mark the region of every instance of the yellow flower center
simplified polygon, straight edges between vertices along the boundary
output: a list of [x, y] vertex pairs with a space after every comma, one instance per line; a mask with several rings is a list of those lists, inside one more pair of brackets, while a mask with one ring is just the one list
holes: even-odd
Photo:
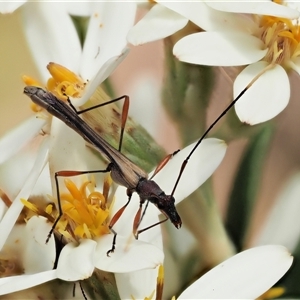
[[[70, 194], [61, 194], [62, 208], [64, 213], [64, 217], [67, 221], [74, 235], [79, 238], [87, 238], [91, 239], [102, 235], [110, 233], [107, 220], [109, 216], [109, 211], [107, 208], [107, 200], [102, 193], [93, 190], [93, 186], [91, 181], [85, 181], [79, 190], [71, 180], [65, 179], [65, 184]], [[86, 192], [88, 188], [92, 189], [88, 195]]]
[[[78, 189], [73, 181], [66, 179], [65, 184], [68, 192], [60, 194], [60, 200], [62, 205], [63, 215], [56, 227], [56, 231], [57, 231], [69, 240], [77, 241], [83, 238], [93, 239], [102, 235], [111, 233], [108, 227], [108, 219], [110, 212], [107, 206], [107, 200], [110, 186], [113, 183], [109, 175], [104, 182], [103, 193], [94, 190], [95, 184], [93, 180], [85, 181]], [[53, 210], [53, 206], [49, 205], [44, 209], [40, 208], [28, 201], [21, 200], [26, 208], [38, 215], [46, 217], [50, 222], [54, 222], [58, 214], [57, 210]]]
[[271, 63], [275, 63], [280, 64], [286, 67], [288, 66], [288, 61], [300, 55], [300, 29], [298, 23], [294, 24], [292, 20], [270, 16], [263, 16], [260, 20], [260, 26], [261, 30], [258, 35], [264, 43], [268, 51], [264, 59], [265, 60]]
[[82, 78], [66, 68], [58, 64], [54, 63], [50, 63], [46, 66], [48, 70], [52, 76], [52, 77], [48, 79], [47, 85], [47, 89], [56, 95], [61, 99], [66, 99], [68, 96], [74, 98], [80, 98], [84, 89], [86, 85]]
[[[69, 97], [76, 98], [80, 98], [83, 92], [86, 85], [86, 82], [79, 76], [65, 67], [55, 63], [51, 62], [46, 66], [51, 76], [48, 80], [46, 85], [46, 89], [54, 94], [58, 98], [65, 101]], [[41, 87], [45, 86], [38, 81], [33, 78], [29, 76], [24, 75], [22, 78], [25, 84], [29, 86], [34, 86]], [[36, 112], [42, 110], [37, 105], [33, 104], [31, 109]]]

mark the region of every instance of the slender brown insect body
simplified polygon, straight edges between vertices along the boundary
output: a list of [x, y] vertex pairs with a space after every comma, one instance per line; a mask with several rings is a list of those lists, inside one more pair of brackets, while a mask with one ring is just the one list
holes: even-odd
[[[51, 93], [37, 87], [31, 86], [24, 87], [24, 93], [31, 98], [33, 102], [47, 110], [49, 113], [58, 118], [84, 138], [89, 143], [110, 161], [108, 167], [104, 170], [89, 171], [85, 172], [67, 171], [63, 171], [55, 173], [55, 178], [58, 191], [58, 185], [57, 176], [72, 176], [84, 173], [111, 172], [112, 179], [117, 183], [127, 188], [128, 202], [112, 219], [109, 227], [112, 229], [112, 227], [120, 216], [129, 202], [133, 193], [136, 192], [140, 198], [140, 209], [142, 204], [147, 200], [156, 205], [159, 210], [165, 215], [166, 219], [149, 227], [151, 227], [170, 219], [176, 228], [180, 228], [182, 224], [180, 217], [175, 208], [175, 200], [173, 195], [166, 195], [154, 181], [148, 179], [148, 174], [137, 166], [119, 151], [114, 148], [99, 135], [84, 121], [79, 117], [78, 113], [74, 107], [58, 99]], [[136, 220], [133, 231], [136, 236], [145, 229], [137, 231], [140, 220]], [[62, 213], [60, 205], [60, 201], [58, 201], [60, 214], [58, 220], [54, 223], [53, 228], [54, 229]], [[140, 210], [136, 213], [140, 215]], [[114, 250], [114, 240], [112, 250]], [[116, 237], [116, 233], [113, 231]], [[59, 200], [59, 191], [58, 198]]]
[[[69, 100], [69, 104], [59, 100], [52, 93], [47, 92], [40, 88], [32, 86], [25, 87], [24, 92], [33, 102], [46, 109], [49, 113], [58, 118], [84, 138], [89, 143], [110, 161], [109, 165], [105, 170], [85, 171], [61, 171], [55, 173], [55, 178], [57, 189], [57, 194], [59, 209], [59, 217], [54, 223], [51, 231], [48, 236], [49, 239], [57, 223], [62, 215], [61, 204], [59, 200], [59, 188], [57, 176], [72, 176], [89, 173], [110, 172], [113, 180], [117, 183], [127, 188], [128, 201], [112, 218], [110, 222], [109, 227], [114, 234], [112, 249], [107, 252], [107, 255], [115, 250], [116, 233], [112, 228], [120, 217], [130, 201], [133, 193], [136, 192], [140, 198], [140, 205], [133, 224], [133, 233], [137, 239], [138, 234], [144, 231], [170, 219], [176, 228], [180, 228], [182, 224], [180, 217], [175, 208], [175, 200], [173, 196], [185, 168], [190, 158], [200, 144], [210, 131], [217, 123], [234, 105], [251, 86], [255, 82], [259, 75], [257, 75], [240, 93], [226, 108], [206, 130], [194, 146], [182, 164], [171, 195], [166, 195], [154, 181], [148, 178], [148, 174], [137, 166], [120, 152], [129, 103], [129, 96], [123, 96], [105, 103], [78, 112]], [[114, 148], [99, 135], [86, 123], [78, 115], [94, 108], [96, 108], [119, 100], [125, 98], [123, 109], [126, 115], [122, 120], [121, 136], [118, 150]], [[146, 228], [138, 230], [139, 225], [143, 216], [142, 211], [142, 205], [145, 201], [149, 201], [155, 205], [164, 215], [167, 218]], [[175, 153], [166, 157], [157, 167], [152, 177], [160, 171], [163, 167]]]

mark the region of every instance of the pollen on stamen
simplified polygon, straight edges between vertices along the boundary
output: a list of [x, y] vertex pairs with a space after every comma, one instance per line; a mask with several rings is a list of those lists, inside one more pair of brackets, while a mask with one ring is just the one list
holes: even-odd
[[53, 93], [59, 98], [63, 100], [67, 100], [67, 97], [77, 98], [81, 97], [82, 94], [86, 85], [86, 84], [81, 77], [77, 75], [73, 72], [61, 65], [52, 62], [47, 65], [47, 69], [48, 69], [52, 77], [48, 79], [47, 85], [47, 89]]
[[[40, 197], [36, 199], [30, 199], [28, 200], [24, 199], [20, 199], [20, 200], [24, 206], [24, 207], [20, 216], [18, 220], [18, 223], [23, 223], [24, 221], [27, 222], [31, 217], [35, 215], [44, 217], [45, 218], [52, 224], [55, 220], [57, 213], [56, 211], [53, 211], [53, 205], [55, 204], [46, 204], [44, 200], [43, 202]], [[52, 209], [50, 210], [49, 208], [51, 205]]]
[[260, 21], [260, 25], [262, 30], [260, 37], [265, 44], [265, 46], [269, 49], [264, 59], [270, 62], [280, 64], [286, 67], [290, 66], [289, 65], [290, 58], [299, 56], [299, 46], [300, 38], [298, 22], [297, 24], [291, 20], [288, 19], [270, 16], [263, 16]]
[[109, 210], [107, 206], [107, 200], [102, 193], [94, 190], [94, 185], [89, 181], [85, 181], [79, 189], [71, 180], [67, 179], [66, 178], [65, 183], [70, 194], [65, 193], [61, 195], [62, 207], [64, 213], [64, 217], [68, 222], [73, 233], [72, 235], [76, 237], [76, 239], [87, 238], [91, 239], [105, 234], [109, 234], [110, 232], [108, 225]]
[[[108, 227], [110, 210], [112, 204], [108, 208], [107, 200], [101, 192], [95, 190], [95, 185], [93, 180], [87, 180], [78, 188], [72, 180], [66, 179], [65, 184], [68, 192], [60, 194], [60, 199], [63, 211], [63, 215], [56, 226], [55, 231], [61, 234], [69, 241], [77, 241], [83, 238], [92, 239], [111, 232]], [[54, 204], [48, 203], [41, 204], [33, 203], [22, 198], [21, 201], [27, 210], [27, 212], [23, 214], [22, 220], [28, 221], [33, 215], [44, 216], [49, 222], [54, 223], [58, 216], [58, 212]], [[51, 196], [48, 196], [50, 201], [57, 202], [57, 200]], [[106, 182], [110, 180], [105, 180]]]

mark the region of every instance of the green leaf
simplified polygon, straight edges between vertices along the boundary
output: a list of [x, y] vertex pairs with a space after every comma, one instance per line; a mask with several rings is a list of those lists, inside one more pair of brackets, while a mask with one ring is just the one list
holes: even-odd
[[299, 283], [300, 273], [300, 239], [296, 248], [293, 254], [294, 260], [292, 265], [288, 272], [279, 281], [275, 286], [278, 287], [283, 287], [285, 291], [281, 298], [288, 299], [300, 299], [300, 287]]
[[227, 211], [226, 227], [238, 251], [240, 251], [243, 247], [243, 243], [246, 235], [254, 204], [255, 204], [257, 194], [260, 184], [264, 162], [271, 142], [274, 130], [272, 123], [265, 123], [258, 133], [251, 137], [248, 147], [243, 157], [234, 181], [231, 195], [229, 199], [229, 203]]
[[[150, 172], [165, 156], [165, 152], [142, 126], [134, 122], [135, 121], [128, 116], [126, 123], [121, 152], [132, 161], [147, 172]], [[117, 105], [113, 103], [87, 112], [82, 115], [83, 119], [102, 137], [115, 148], [118, 149], [120, 137], [121, 125], [121, 110]], [[87, 103], [82, 108], [82, 109], [94, 106], [111, 100], [105, 92], [99, 87]], [[122, 106], [122, 101], [120, 101], [120, 106]]]
[[214, 81], [214, 73], [212, 68], [207, 66], [203, 66], [184, 63], [175, 58], [172, 52], [173, 45], [166, 42], [165, 45], [165, 54], [166, 60], [165, 77], [162, 94], [162, 99], [165, 109], [176, 125], [179, 131], [179, 135], [182, 141], [183, 146], [187, 145], [199, 138], [205, 129], [206, 123], [206, 111], [210, 97], [213, 91]]
[[110, 300], [119, 300], [120, 298], [113, 273], [110, 273], [102, 271], [96, 268], [93, 274], [90, 278], [89, 278], [85, 280], [81, 281], [82, 286], [85, 292], [86, 293], [87, 293], [90, 298], [88, 299]]

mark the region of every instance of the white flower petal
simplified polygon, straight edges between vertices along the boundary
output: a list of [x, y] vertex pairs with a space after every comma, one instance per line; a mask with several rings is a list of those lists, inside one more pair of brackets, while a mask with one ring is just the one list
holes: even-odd
[[[218, 166], [222, 160], [225, 154], [227, 145], [222, 141], [217, 139], [205, 139], [195, 151], [184, 171], [174, 195], [177, 204], [184, 199], [208, 179]], [[195, 144], [193, 143], [175, 155], [171, 160], [154, 178], [156, 182], [166, 194], [170, 194], [173, 189], [174, 185], [179, 174], [179, 171], [184, 160], [190, 153]], [[118, 233], [124, 236], [130, 236], [132, 232], [134, 219], [135, 215], [139, 208], [139, 196], [134, 192], [130, 203], [126, 208], [122, 215], [113, 228]], [[162, 244], [160, 226], [156, 226], [144, 232], [139, 236], [139, 240], [148, 242], [162, 249]], [[157, 215], [161, 213], [154, 204], [150, 203], [139, 229], [145, 228], [159, 222]], [[116, 200], [112, 212], [112, 216], [127, 202], [126, 189], [120, 186], [115, 194]]]
[[[117, 286], [119, 294], [121, 299], [130, 299], [134, 296], [134, 299], [147, 299], [144, 297], [152, 294], [153, 290], [156, 285], [158, 272], [158, 268], [153, 269], [145, 270], [127, 273], [116, 273], [115, 276]], [[155, 300], [155, 294], [153, 298]]]
[[[36, 160], [38, 154], [39, 148], [41, 146], [44, 139], [48, 139], [48, 135], [43, 137], [40, 136], [35, 139], [33, 139], [29, 145], [10, 158], [4, 163], [0, 167], [0, 176], [1, 188], [10, 199], [15, 199], [18, 194], [22, 188], [30, 173]], [[32, 191], [31, 196], [37, 196], [51, 194], [52, 192], [48, 165], [46, 165], [43, 170], [36, 183]], [[3, 201], [0, 201], [0, 206], [4, 205], [6, 212], [7, 208]], [[0, 212], [0, 220], [2, 219], [2, 215]], [[20, 166], [22, 166], [22, 170], [20, 173]], [[47, 197], [43, 199], [47, 201]]]
[[13, 13], [16, 9], [23, 5], [28, 0], [20, 0], [18, 1], [4, 1], [0, 3], [0, 13], [3, 14]]
[[265, 56], [267, 49], [263, 50], [263, 43], [260, 39], [248, 34], [236, 32], [202, 32], [189, 35], [183, 38], [176, 43], [173, 49], [173, 54], [180, 60], [189, 63], [204, 65], [219, 66], [235, 66], [251, 64], [261, 59]]
[[159, 5], [154, 5], [150, 11], [130, 30], [126, 40], [135, 46], [150, 42], [167, 37], [173, 34], [184, 27], [188, 23], [188, 19], [184, 18], [179, 14], [163, 6], [158, 4]]
[[[22, 188], [30, 173], [35, 162], [38, 150], [39, 149], [30, 149], [29, 147], [18, 153], [13, 156], [1, 165], [0, 172], [0, 176], [1, 188], [8, 196], [11, 200], [15, 198]], [[22, 172], [20, 172], [20, 165], [22, 165]], [[9, 177], [8, 174], [13, 174], [13, 179], [10, 175]]]
[[177, 299], [255, 299], [270, 288], [285, 274], [292, 264], [293, 259], [284, 247], [280, 246], [263, 246], [247, 250], [236, 255], [215, 267], [199, 279], [180, 295]]
[[[86, 146], [86, 143], [80, 135], [72, 129], [56, 118], [53, 117], [51, 131], [51, 143], [49, 151], [49, 159], [50, 177], [52, 184], [52, 194], [56, 195], [56, 182], [54, 181], [54, 177], [55, 172], [68, 170], [79, 171], [104, 170], [108, 166], [99, 159], [99, 156]], [[84, 175], [70, 176], [69, 179], [79, 186], [88, 179], [88, 175]], [[67, 192], [67, 188], [63, 181], [68, 177], [58, 176], [59, 192]], [[103, 182], [104, 173], [98, 173], [93, 175], [96, 182]]]
[[299, 17], [299, 12], [289, 7], [284, 5], [278, 4], [272, 1], [260, 0], [262, 1], [251, 0], [236, 2], [228, 0], [224, 0], [222, 1], [206, 1], [207, 5], [217, 10], [236, 13], [243, 13], [252, 14], [267, 15], [285, 18], [294, 19]]
[[102, 68], [103, 64], [113, 57], [121, 55], [122, 51], [126, 47], [127, 43], [126, 37], [130, 28], [133, 26], [136, 10], [136, 3], [123, 2], [98, 2], [93, 4], [93, 13], [89, 22], [89, 26], [84, 45], [83, 53], [80, 70], [80, 75], [84, 78], [90, 80], [95, 76], [100, 68]]
[[23, 254], [23, 262], [24, 270], [26, 274], [31, 274], [46, 271], [52, 269], [55, 261], [56, 251], [55, 241], [53, 233], [46, 245], [46, 239], [51, 229], [51, 225], [45, 218], [33, 216], [26, 224], [26, 242], [24, 246], [25, 248]]
[[[130, 97], [130, 115], [136, 122], [142, 126], [153, 136], [157, 136], [161, 129], [161, 125], [156, 122], [152, 121], [158, 117], [158, 111], [162, 111], [161, 96], [161, 82], [157, 79], [157, 74], [148, 72], [142, 74], [132, 82], [128, 88], [127, 92]], [[141, 110], [147, 112], [147, 114], [141, 114]], [[143, 99], [143, 102], [138, 100]]]
[[[183, 200], [206, 181], [214, 172], [221, 162], [225, 154], [227, 146], [225, 142], [221, 140], [213, 138], [209, 138], [203, 140], [193, 154], [186, 166], [174, 195], [177, 204]], [[193, 143], [182, 150], [173, 157], [168, 164], [153, 178], [165, 192], [166, 194], [170, 194], [178, 177], [181, 166], [184, 160], [189, 155], [196, 143]]]
[[297, 1], [285, 1], [285, 3], [287, 3], [289, 8], [296, 9], [294, 10], [300, 11], [300, 3]]
[[[116, 223], [113, 228], [117, 233], [123, 236], [131, 237], [133, 229], [134, 218], [139, 208], [139, 197], [137, 193], [134, 193], [132, 197], [131, 201], [124, 211], [122, 215]], [[156, 226], [142, 233], [139, 237], [139, 241], [144, 241], [153, 245], [154, 245], [160, 249], [163, 249], [162, 245], [162, 241], [161, 226]], [[150, 202], [142, 222], [139, 227], [139, 229], [143, 229], [156, 223], [159, 221], [158, 214], [161, 212]], [[127, 202], [128, 198], [126, 194], [126, 188], [119, 186], [115, 194], [116, 201], [114, 205], [112, 210], [111, 215], [112, 216]]]
[[51, 195], [52, 193], [51, 179], [50, 174], [49, 167], [49, 163], [47, 163], [40, 175], [34, 188], [32, 192], [32, 196], [42, 196], [45, 203], [49, 203], [52, 202], [52, 199], [48, 198], [47, 195]]
[[[235, 105], [235, 109], [238, 116], [241, 121], [248, 124], [253, 125], [270, 120], [282, 111], [288, 104], [290, 96], [290, 86], [288, 77], [285, 70], [279, 65], [274, 65], [276, 66], [267, 71], [259, 77], [257, 81], [250, 87]], [[251, 80], [265, 68], [269, 64], [266, 62], [260, 61], [245, 68], [237, 77], [234, 83], [234, 98], [236, 98], [243, 89], [249, 84]]]
[[72, 0], [65, 0], [64, 2], [60, 2], [60, 5], [65, 5], [65, 9], [70, 15], [84, 17], [89, 17], [92, 13], [93, 3], [89, 1], [85, 1], [75, 2]]
[[17, 265], [21, 266], [25, 274], [31, 274], [45, 271], [53, 269], [53, 267], [56, 251], [54, 237], [51, 237], [48, 244], [45, 244], [46, 238], [51, 228], [51, 224], [42, 217], [33, 216], [26, 224], [15, 224], [2, 250], [2, 254]]
[[84, 93], [79, 101], [76, 101], [76, 106], [79, 106], [85, 103], [94, 93], [96, 89], [107, 77], [111, 75], [116, 68], [125, 58], [128, 54], [129, 52], [129, 48], [125, 48], [122, 53], [118, 56], [112, 57], [102, 65], [98, 72], [93, 79], [89, 82], [88, 83], [85, 88]]
[[116, 248], [114, 252], [107, 256], [106, 252], [111, 249], [113, 237], [113, 235], [107, 235], [102, 237], [97, 240], [97, 248], [95, 254], [96, 259], [95, 266], [99, 269], [110, 272], [120, 273], [124, 273], [147, 269], [155, 268], [159, 265], [163, 263], [164, 256], [163, 251], [158, 248], [157, 247], [138, 240], [135, 240], [133, 236], [129, 239], [119, 235], [117, 235], [116, 244]]
[[47, 271], [30, 275], [25, 275], [6, 277], [0, 279], [0, 295], [3, 295], [30, 288], [57, 278], [56, 274], [56, 270], [51, 270]]
[[[131, 224], [127, 226], [130, 227], [129, 232], [131, 232], [132, 228], [133, 218], [138, 209], [139, 205], [139, 200], [134, 195], [138, 193], [134, 193], [129, 204], [126, 208], [121, 217], [120, 218], [120, 222], [124, 221], [122, 225], [117, 225], [119, 221], [115, 224], [119, 227], [119, 231], [118, 229], [117, 232], [121, 233], [122, 236], [128, 235], [123, 230], [127, 220], [127, 224], [129, 223]], [[115, 193], [115, 204], [114, 202], [111, 212], [112, 217], [121, 207], [122, 207], [127, 203], [128, 199], [128, 197], [126, 193], [127, 189], [126, 188], [122, 186], [118, 186], [118, 187]], [[131, 218], [132, 220], [129, 219]]]
[[94, 254], [97, 244], [95, 241], [86, 239], [87, 240], [81, 240], [79, 245], [72, 243], [68, 243], [63, 249], [60, 254], [57, 269], [57, 278], [67, 281], [73, 281], [82, 280], [90, 277], [94, 270]]
[[22, 189], [15, 199], [10, 207], [4, 216], [0, 223], [0, 233], [1, 231], [0, 240], [0, 250], [1, 250], [17, 219], [24, 205], [20, 201], [20, 199], [28, 199], [34, 186], [46, 163], [48, 156], [48, 147], [49, 147], [47, 138], [45, 139], [39, 151], [39, 153], [31, 172], [30, 172], [28, 177]]
[[300, 57], [295, 57], [293, 58], [289, 61], [288, 62], [289, 67], [290, 67], [294, 70], [300, 75]]
[[43, 2], [29, 2], [22, 8], [22, 12], [25, 35], [37, 66], [44, 82], [50, 77], [46, 67], [49, 62], [53, 62], [61, 64], [76, 73], [79, 71], [79, 58], [81, 54], [81, 47], [79, 39], [73, 23], [68, 13], [65, 9], [65, 6], [58, 3], [42, 1]]
[[[55, 172], [65, 170], [86, 171], [98, 169], [105, 169], [106, 167], [96, 154], [95, 154], [87, 147], [85, 142], [79, 134], [59, 120], [53, 117], [51, 131], [51, 143], [49, 153], [49, 158], [50, 174], [52, 182], [52, 188], [55, 189], [54, 174]], [[80, 176], [71, 176], [72, 181], [79, 185], [82, 184], [82, 177]], [[61, 192], [66, 191], [63, 181], [66, 177], [60, 176], [59, 179]], [[103, 174], [99, 173], [100, 174], [95, 174], [96, 180], [103, 177]], [[85, 179], [87, 175], [83, 175]]]
[[[84, 159], [82, 158], [86, 157], [87, 149], [86, 144], [82, 137], [76, 132], [65, 124], [60, 120], [54, 117], [52, 121], [51, 130], [51, 143], [49, 153], [49, 163], [51, 172], [53, 176], [55, 172], [63, 170], [88, 170]], [[76, 149], [76, 151], [73, 150]]]
[[278, 196], [273, 206], [259, 235], [254, 243], [255, 245], [276, 244], [284, 245], [290, 252], [294, 251], [299, 241], [300, 233], [300, 221], [299, 217], [300, 205], [299, 197], [300, 193], [300, 173], [292, 176]]
[[251, 19], [241, 15], [219, 11], [211, 8], [203, 1], [197, 1], [189, 2], [189, 5], [182, 1], [164, 1], [157, 1], [162, 5], [174, 11], [193, 22], [198, 26], [206, 31], [228, 30], [241, 31], [247, 32], [248, 31], [253, 31], [253, 22]]
[[19, 151], [23, 147], [33, 138], [36, 136], [44, 125], [46, 121], [41, 119], [35, 116], [28, 119], [2, 137], [0, 141], [0, 164], [7, 160]]

